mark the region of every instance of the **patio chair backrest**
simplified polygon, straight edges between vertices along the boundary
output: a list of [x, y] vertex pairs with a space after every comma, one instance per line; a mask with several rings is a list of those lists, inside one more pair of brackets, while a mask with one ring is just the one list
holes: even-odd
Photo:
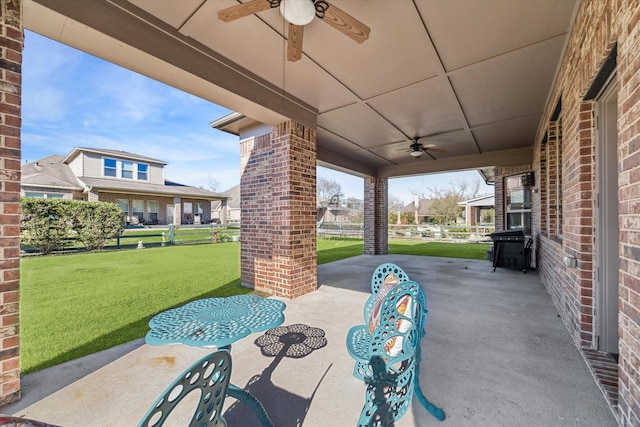
[[399, 283], [409, 280], [409, 276], [398, 266], [392, 263], [385, 263], [378, 266], [375, 270], [372, 276], [371, 283], [371, 288], [372, 294], [377, 294], [384, 282], [387, 276], [391, 273], [395, 275]]
[[199, 402], [189, 426], [193, 427], [216, 426], [225, 427], [226, 423], [221, 414], [230, 379], [232, 367], [231, 357], [228, 350], [221, 350], [204, 357], [187, 369], [163, 392], [140, 422], [138, 427], [161, 427], [181, 400], [195, 390], [201, 391]]
[[392, 364], [400, 360], [404, 360], [415, 357], [417, 348], [424, 333], [424, 318], [426, 314], [426, 307], [424, 294], [419, 284], [413, 281], [404, 281], [392, 287], [374, 308], [372, 319], [377, 317], [377, 323], [367, 325], [371, 336], [369, 359], [378, 356]]
[[408, 276], [398, 265], [391, 263], [385, 263], [378, 266], [373, 273], [371, 281], [371, 288], [372, 292], [363, 309], [364, 318], [366, 322], [368, 322], [375, 305], [377, 296], [385, 281], [391, 273], [396, 279], [397, 283], [401, 283], [409, 280]]

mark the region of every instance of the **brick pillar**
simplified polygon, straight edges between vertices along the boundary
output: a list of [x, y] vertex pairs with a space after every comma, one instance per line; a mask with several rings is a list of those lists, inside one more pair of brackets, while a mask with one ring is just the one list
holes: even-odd
[[263, 292], [290, 299], [314, 291], [317, 287], [316, 240], [316, 131], [290, 121], [274, 127], [272, 134], [251, 138], [241, 142], [241, 279], [243, 284]]
[[364, 181], [364, 254], [371, 255], [384, 255], [388, 253], [388, 182], [387, 178], [381, 178], [367, 177]]
[[19, 334], [19, 304], [20, 256], [19, 233], [21, 152], [20, 147], [21, 105], [21, 74], [23, 39], [22, 14], [22, 0], [0, 0], [0, 220], [0, 364], [0, 406], [18, 400], [20, 395]]

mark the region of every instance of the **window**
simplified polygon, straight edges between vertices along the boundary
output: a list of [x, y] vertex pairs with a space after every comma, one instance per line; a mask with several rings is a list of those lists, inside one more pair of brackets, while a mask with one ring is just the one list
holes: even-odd
[[103, 159], [104, 165], [104, 173], [103, 171], [104, 176], [113, 177], [117, 177], [117, 161], [114, 159], [105, 158]]
[[201, 203], [196, 203], [195, 206], [195, 211], [194, 213], [198, 215], [202, 215], [203, 213], [203, 204]]
[[132, 215], [133, 217], [137, 217], [139, 221], [142, 221], [144, 217], [144, 201], [142, 200], [133, 200], [133, 208]]
[[146, 164], [138, 163], [137, 166], [137, 179], [147, 181], [148, 179], [148, 165]]
[[126, 199], [116, 199], [116, 202], [125, 215], [128, 215], [129, 213], [129, 201]]
[[193, 206], [191, 202], [185, 202], [183, 205], [183, 217], [185, 222], [188, 223], [193, 223], [193, 212], [192, 208]]
[[157, 224], [158, 222], [158, 202], [156, 201], [147, 201], [148, 214], [148, 218], [151, 223]]
[[505, 178], [505, 189], [506, 201], [505, 199], [506, 227], [509, 230], [522, 230], [525, 235], [531, 235], [531, 187], [527, 181], [528, 174], [518, 175]]
[[103, 176], [109, 177], [147, 181], [149, 180], [149, 165], [142, 163], [136, 163], [132, 161], [119, 160], [108, 158], [103, 158]]
[[127, 179], [133, 179], [133, 162], [126, 161], [122, 161], [121, 164], [122, 169], [121, 172], [121, 177]]
[[63, 199], [65, 195], [58, 193], [46, 193], [30, 192], [26, 192], [25, 195], [26, 197], [35, 198], [59, 199]]

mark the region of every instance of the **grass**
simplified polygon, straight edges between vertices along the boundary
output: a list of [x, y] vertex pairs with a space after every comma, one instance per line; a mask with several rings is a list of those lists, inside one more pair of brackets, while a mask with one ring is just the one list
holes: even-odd
[[459, 258], [485, 260], [487, 259], [487, 251], [491, 246], [490, 244], [470, 243], [429, 242], [406, 240], [390, 240], [388, 246], [390, 254], [414, 255]]
[[359, 239], [338, 238], [324, 239], [319, 238], [317, 241], [317, 263], [322, 264], [338, 260], [363, 254], [363, 240]]
[[23, 374], [31, 372], [142, 337], [146, 334], [148, 320], [156, 313], [198, 298], [224, 296], [251, 292], [239, 284], [239, 243], [177, 246], [110, 252], [27, 258], [22, 260], [21, 287], [21, 361]]
[[[129, 250], [27, 258], [21, 260], [21, 308], [20, 317], [22, 374], [30, 373], [143, 337], [148, 330], [148, 321], [155, 314], [195, 299], [249, 293], [249, 289], [240, 286], [240, 245], [236, 242], [220, 244], [186, 245], [148, 248], [144, 250]], [[419, 241], [391, 241], [389, 245], [390, 253], [398, 254], [444, 256], [478, 259], [486, 259], [487, 244], [426, 243]], [[317, 239], [318, 265], [363, 254], [363, 241], [354, 239]]]

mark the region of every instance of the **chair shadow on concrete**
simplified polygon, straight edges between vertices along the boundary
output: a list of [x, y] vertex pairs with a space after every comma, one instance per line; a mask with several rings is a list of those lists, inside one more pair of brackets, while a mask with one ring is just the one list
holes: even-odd
[[[331, 364], [319, 380], [311, 395], [306, 398], [295, 394], [272, 383], [272, 375], [276, 368], [285, 357], [297, 359], [306, 357], [312, 352], [325, 346], [327, 341], [323, 330], [302, 324], [295, 324], [267, 330], [265, 334], [256, 339], [255, 344], [259, 346], [263, 355], [275, 358], [261, 373], [252, 377], [244, 388], [261, 402], [275, 426], [302, 426], [313, 399], [320, 385], [333, 365]], [[227, 410], [223, 415], [229, 426], [241, 426], [246, 427], [260, 424], [258, 419], [248, 407], [236, 401]]]

